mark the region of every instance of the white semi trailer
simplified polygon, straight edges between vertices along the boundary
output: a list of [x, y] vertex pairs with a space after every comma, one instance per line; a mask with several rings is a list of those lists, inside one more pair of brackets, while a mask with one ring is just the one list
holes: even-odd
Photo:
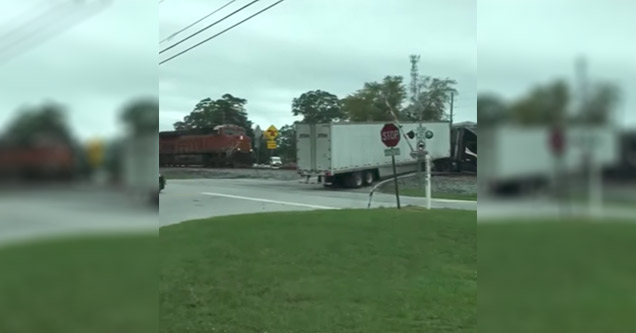
[[529, 126], [502, 125], [493, 127], [485, 127], [480, 130], [479, 145], [481, 149], [481, 157], [479, 161], [479, 188], [484, 190], [497, 192], [514, 188], [515, 192], [520, 191], [531, 190], [538, 186], [547, 185], [556, 175], [561, 173], [570, 174], [580, 172], [584, 169], [584, 163], [588, 149], [595, 164], [601, 169], [613, 166], [618, 163], [620, 156], [618, 131], [611, 127], [593, 127], [571, 126], [565, 130], [565, 151], [562, 162], [556, 159], [552, 152], [550, 144], [550, 128], [546, 126]]
[[[391, 157], [385, 155], [385, 147], [381, 140], [381, 130], [385, 123], [343, 123], [303, 124], [296, 125], [297, 137], [297, 161], [299, 174], [306, 177], [321, 177], [324, 185], [338, 184], [347, 187], [355, 188], [371, 184], [375, 181], [392, 175], [392, 166]], [[450, 126], [448, 122], [425, 122], [424, 127], [433, 132], [433, 137], [427, 140], [427, 149], [432, 161], [450, 158], [451, 154]], [[412, 147], [417, 150], [417, 137], [410, 139], [402, 135], [400, 142], [396, 148], [400, 148], [400, 155], [396, 157], [397, 173], [400, 174], [417, 170], [417, 160], [410, 155]], [[402, 123], [402, 132], [406, 133], [417, 130], [419, 123]]]

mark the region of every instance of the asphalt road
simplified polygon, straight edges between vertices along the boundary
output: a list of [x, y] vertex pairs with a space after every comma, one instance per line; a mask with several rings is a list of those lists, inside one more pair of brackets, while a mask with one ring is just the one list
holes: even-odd
[[149, 205], [121, 192], [105, 189], [49, 188], [47, 189], [5, 191], [0, 193], [0, 244], [5, 244], [17, 241], [26, 241], [44, 237], [80, 234], [96, 234], [117, 232], [142, 231], [156, 232], [158, 227], [157, 220], [157, 210]]
[[[169, 180], [165, 190], [160, 194], [160, 225], [167, 225], [181, 222], [187, 220], [219, 216], [252, 213], [283, 211], [297, 211], [327, 209], [367, 208], [369, 197], [369, 188], [357, 190], [328, 189], [316, 184], [305, 184], [297, 180], [290, 181], [254, 179], [189, 179], [187, 180]], [[472, 210], [477, 210], [477, 203], [464, 201], [440, 199], [433, 199], [432, 208], [442, 208]], [[373, 197], [372, 208], [397, 206], [395, 196], [382, 193], [375, 193]], [[401, 196], [401, 205], [425, 205], [425, 199]]]

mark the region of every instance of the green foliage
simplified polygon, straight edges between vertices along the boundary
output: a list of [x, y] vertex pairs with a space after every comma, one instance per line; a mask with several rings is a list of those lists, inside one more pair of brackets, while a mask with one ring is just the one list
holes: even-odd
[[343, 111], [351, 121], [355, 122], [378, 121], [389, 121], [394, 119], [393, 112], [397, 117], [402, 107], [402, 104], [406, 98], [407, 93], [401, 76], [386, 76], [382, 82], [368, 82], [364, 84], [363, 88], [343, 99], [342, 104]]
[[538, 86], [531, 90], [529, 94], [513, 103], [510, 107], [511, 116], [518, 122], [525, 125], [551, 124], [565, 119], [568, 105], [570, 101], [570, 94], [567, 84], [563, 81], [559, 80], [544, 86]]
[[243, 127], [247, 132], [248, 136], [253, 137], [252, 123], [249, 119], [245, 107], [247, 100], [241, 98], [235, 97], [230, 94], [224, 94], [221, 99], [213, 100], [210, 98], [206, 98], [197, 103], [192, 112], [188, 115], [184, 117], [183, 121], [176, 122], [173, 126], [177, 130], [188, 130], [212, 128], [219, 125], [235, 125]]
[[411, 104], [402, 111], [402, 120], [418, 121], [421, 115], [422, 121], [441, 121], [448, 118], [446, 110], [451, 98], [451, 94], [457, 95], [458, 93], [454, 86], [457, 82], [449, 78], [441, 79], [428, 76], [419, 76], [417, 83], [417, 95], [411, 98]]
[[159, 124], [158, 126], [159, 119], [159, 104], [157, 99], [143, 98], [134, 101], [125, 106], [122, 115], [122, 119], [134, 133], [158, 133]]
[[295, 125], [299, 122], [295, 122], [294, 124], [290, 125], [286, 125], [282, 127], [279, 131], [279, 135], [276, 140], [278, 147], [275, 153], [282, 158], [284, 162], [296, 162], [296, 146], [297, 140], [296, 133], [296, 129]]
[[303, 122], [308, 123], [323, 123], [342, 120], [343, 116], [340, 102], [337, 96], [328, 92], [320, 90], [307, 91], [298, 97], [293, 99], [292, 104], [292, 112], [294, 116], [302, 115], [304, 117]]
[[[492, 124], [502, 122], [511, 122], [523, 125], [547, 125], [562, 121], [577, 123], [598, 124], [605, 124], [611, 121], [612, 113], [620, 100], [620, 91], [618, 87], [606, 82], [599, 82], [593, 85], [588, 94], [587, 102], [572, 108], [573, 101], [570, 88], [565, 80], [557, 80], [547, 84], [539, 85], [530, 90], [528, 94], [512, 102], [506, 103], [495, 95], [479, 95], [478, 100], [478, 119], [485, 124]], [[578, 112], [574, 115], [568, 115], [568, 109], [574, 109]]]
[[20, 146], [29, 146], [41, 142], [58, 142], [68, 145], [72, 145], [74, 141], [66, 119], [64, 106], [53, 102], [49, 102], [38, 106], [20, 109], [17, 117], [9, 125], [5, 134], [10, 143]]
[[484, 125], [491, 125], [507, 121], [509, 117], [508, 107], [504, 101], [498, 96], [494, 94], [479, 94], [477, 102], [477, 107], [478, 123]]
[[606, 123], [611, 120], [612, 112], [616, 109], [621, 97], [620, 89], [616, 85], [609, 83], [604, 82], [595, 84], [586, 104], [583, 107], [582, 113], [577, 120], [587, 123]]

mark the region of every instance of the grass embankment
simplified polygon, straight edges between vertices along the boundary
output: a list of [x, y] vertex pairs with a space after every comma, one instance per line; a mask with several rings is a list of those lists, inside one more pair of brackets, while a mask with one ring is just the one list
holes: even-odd
[[0, 332], [24, 333], [29, 332], [65, 333], [108, 332], [157, 332], [157, 281], [158, 263], [156, 251], [157, 236], [147, 235], [73, 238], [41, 241], [0, 247]]
[[194, 221], [162, 228], [160, 234], [162, 265], [160, 293], [161, 299], [161, 328], [163, 332], [340, 332], [474, 332], [477, 324], [476, 311], [477, 276], [476, 269], [476, 212], [454, 211], [426, 211], [383, 209], [359, 211], [325, 211], [237, 216]]
[[[432, 196], [433, 199], [447, 199], [458, 200], [477, 201], [477, 193], [433, 193]], [[400, 195], [416, 197], [426, 197], [426, 193], [425, 190], [408, 188], [403, 189], [399, 189]], [[393, 187], [393, 190], [388, 190], [383, 192], [388, 192], [394, 195], [395, 191]]]
[[478, 225], [479, 245], [479, 331], [490, 332], [624, 332], [633, 326], [634, 311], [636, 304], [636, 263], [633, 256], [636, 251], [636, 224], [601, 221], [594, 223], [582, 221], [553, 222], [539, 221], [515, 222], [510, 223], [483, 224]]

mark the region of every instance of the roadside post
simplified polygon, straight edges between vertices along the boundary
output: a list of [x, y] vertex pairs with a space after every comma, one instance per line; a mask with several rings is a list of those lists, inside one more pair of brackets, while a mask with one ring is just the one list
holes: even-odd
[[394, 123], [389, 123], [384, 125], [381, 131], [381, 140], [388, 149], [385, 149], [385, 156], [391, 156], [392, 160], [392, 164], [395, 187], [395, 192], [397, 204], [398, 209], [401, 209], [399, 194], [398, 181], [396, 167], [395, 156], [399, 156], [400, 152], [399, 148], [394, 148], [399, 144], [400, 138], [400, 130]]
[[417, 175], [419, 183], [421, 188], [422, 181], [421, 172], [422, 168], [421, 165], [423, 159], [425, 163], [425, 181], [427, 204], [427, 209], [431, 209], [431, 158], [426, 148], [427, 146], [427, 140], [433, 138], [434, 134], [433, 132], [420, 125], [417, 130], [416, 138], [417, 140], [416, 150], [411, 153], [411, 157], [416, 158], [418, 162], [418, 171]]
[[276, 141], [274, 140], [278, 137], [278, 132], [277, 128], [273, 125], [271, 125], [265, 132], [265, 134], [268, 139], [267, 143], [267, 147], [270, 151], [270, 157], [273, 156], [273, 152], [277, 147]]
[[255, 139], [254, 145], [256, 152], [256, 161], [257, 167], [260, 163], [259, 164], [260, 153], [260, 147], [261, 139], [263, 135], [263, 133], [260, 127], [260, 126], [257, 125], [254, 131], [254, 135]]

